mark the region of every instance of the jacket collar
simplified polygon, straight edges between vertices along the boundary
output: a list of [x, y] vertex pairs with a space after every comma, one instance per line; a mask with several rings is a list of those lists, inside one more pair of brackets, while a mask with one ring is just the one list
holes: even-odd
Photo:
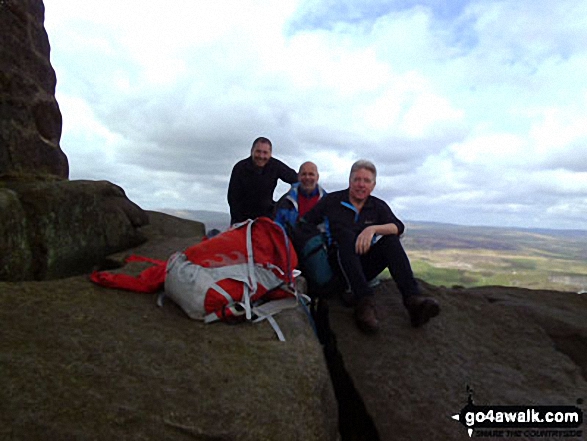
[[[358, 218], [359, 214], [359, 212], [355, 206], [350, 202], [350, 189], [348, 188], [344, 191], [343, 196], [340, 203], [347, 208], [351, 209], [355, 214], [356, 218]], [[365, 210], [367, 208], [371, 207], [373, 204], [373, 199], [371, 195], [369, 195], [369, 196], [365, 202], [361, 211]]]

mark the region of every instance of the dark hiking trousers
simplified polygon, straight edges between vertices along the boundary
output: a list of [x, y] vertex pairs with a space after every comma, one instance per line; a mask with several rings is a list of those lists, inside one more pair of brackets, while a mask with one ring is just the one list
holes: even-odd
[[337, 237], [339, 266], [352, 292], [357, 300], [367, 296], [373, 295], [373, 289], [369, 285], [368, 281], [372, 280], [387, 267], [404, 300], [411, 295], [419, 295], [420, 291], [413, 274], [409, 260], [397, 235], [390, 235], [382, 236], [376, 243], [372, 245], [368, 253], [361, 255], [356, 253], [355, 248], [356, 236], [349, 231], [341, 237]]

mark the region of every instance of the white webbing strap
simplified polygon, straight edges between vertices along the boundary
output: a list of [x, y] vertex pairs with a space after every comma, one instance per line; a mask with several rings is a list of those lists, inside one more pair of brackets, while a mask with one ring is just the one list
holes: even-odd
[[204, 322], [206, 323], [210, 323], [220, 320], [215, 312], [213, 312], [208, 314], [204, 317]]
[[307, 295], [303, 293], [297, 293], [298, 298], [302, 298], [300, 299], [304, 301], [300, 301], [300, 303], [304, 303], [307, 305], [311, 303], [311, 298]]
[[224, 296], [228, 303], [228, 305], [234, 304], [234, 300], [230, 294], [216, 283], [215, 283], [210, 286], [210, 289], [213, 289], [223, 296]]
[[270, 323], [280, 341], [285, 341], [285, 338], [279, 326], [273, 316], [274, 315], [286, 309], [291, 309], [296, 307], [298, 303], [295, 297], [281, 299], [270, 301], [258, 306], [253, 306], [252, 311], [257, 317], [252, 323], [256, 323], [266, 319]]
[[243, 300], [247, 320], [252, 320], [250, 298], [256, 293], [257, 285], [254, 268], [252, 236], [252, 226], [255, 221], [250, 221], [247, 226], [246, 237], [247, 257], [248, 279], [248, 284], [244, 288], [243, 297], [242, 302]]
[[293, 297], [283, 298], [284, 299], [273, 300], [254, 307], [253, 306], [252, 310], [258, 318], [254, 322], [261, 321], [264, 317], [273, 315], [278, 313], [286, 309], [291, 309], [296, 307], [298, 303], [296, 298]]
[[[245, 308], [243, 303], [239, 302], [235, 302], [233, 298], [229, 293], [216, 283], [215, 283], [210, 286], [210, 288], [215, 290], [224, 297], [227, 301], [227, 305], [225, 306], [225, 310], [229, 310], [234, 316], [238, 316], [244, 314]], [[219, 319], [216, 313], [210, 313], [204, 317], [204, 323], [210, 323], [219, 320]], [[238, 304], [244, 309], [242, 310], [236, 309]], [[243, 288], [246, 292], [247, 287], [243, 285]]]
[[279, 340], [283, 342], [286, 341], [282, 331], [281, 330], [279, 326], [275, 320], [272, 316], [269, 316], [265, 319], [267, 319], [275, 332]]
[[239, 228], [245, 225], [246, 225], [252, 221], [251, 219], [247, 219], [247, 220], [236, 223], [230, 226], [229, 229], [231, 229], [231, 230]]
[[[239, 302], [238, 302], [231, 305], [228, 305], [224, 307], [224, 311], [228, 310], [229, 311], [230, 311], [232, 315], [236, 317], [240, 316], [244, 314], [244, 309], [243, 305]], [[210, 323], [221, 320], [220, 319], [216, 312], [212, 312], [204, 317], [204, 322], [206, 323]], [[243, 309], [238, 309], [237, 306], [239, 306], [243, 307]]]
[[279, 273], [283, 276], [284, 274], [285, 276], [285, 272], [278, 266], [269, 262], [266, 265], [267, 268], [276, 270]]
[[[287, 275], [287, 281], [289, 284], [293, 284], [293, 279], [294, 277], [290, 269], [292, 265], [291, 264], [290, 240], [286, 230], [281, 224], [277, 223], [276, 224], [280, 229], [282, 233], [284, 239], [287, 257], [287, 268], [289, 272]], [[285, 274], [282, 269], [281, 271], [282, 275], [286, 275]], [[296, 271], [295, 268], [294, 271]]]

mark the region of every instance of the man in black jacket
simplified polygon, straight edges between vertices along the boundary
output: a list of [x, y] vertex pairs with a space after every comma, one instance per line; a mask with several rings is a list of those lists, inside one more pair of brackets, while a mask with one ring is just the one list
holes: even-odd
[[368, 281], [373, 279], [387, 267], [401, 294], [413, 326], [420, 327], [441, 311], [438, 304], [434, 299], [422, 296], [418, 285], [413, 275], [410, 263], [399, 239], [404, 230], [404, 225], [393, 213], [387, 203], [371, 194], [375, 186], [376, 176], [376, 168], [370, 161], [361, 160], [352, 165], [348, 189], [330, 193], [322, 198], [318, 204], [303, 217], [305, 221], [315, 225], [322, 223], [327, 224], [333, 239], [338, 246], [338, 258], [341, 269], [350, 287], [356, 303], [355, 312], [355, 319], [359, 328], [365, 332], [374, 333], [379, 327], [373, 290]]
[[273, 218], [274, 204], [273, 195], [279, 179], [287, 183], [292, 184], [298, 181], [297, 172], [272, 156], [272, 145], [269, 139], [260, 136], [253, 143], [251, 150], [251, 156], [236, 163], [232, 170], [229, 184], [227, 197], [230, 208], [231, 224], [263, 216]]

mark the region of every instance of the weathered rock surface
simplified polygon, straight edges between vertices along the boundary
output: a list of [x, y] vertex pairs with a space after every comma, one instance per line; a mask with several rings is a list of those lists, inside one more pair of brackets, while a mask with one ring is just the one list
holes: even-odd
[[137, 229], [147, 222], [147, 215], [127, 198], [119, 187], [106, 182], [68, 181], [68, 161], [59, 144], [62, 126], [62, 117], [54, 95], [56, 82], [55, 73], [49, 61], [50, 49], [48, 37], [44, 28], [44, 6], [42, 0], [1, 0], [0, 5], [0, 248], [0, 280], [38, 280], [69, 276], [86, 271], [99, 262], [108, 254], [136, 245], [143, 239]]
[[388, 280], [380, 285], [376, 294], [381, 322], [381, 332], [375, 336], [362, 335], [355, 327], [351, 311], [334, 298], [329, 301], [330, 323], [346, 368], [382, 440], [469, 440], [465, 427], [451, 418], [467, 404], [467, 385], [473, 389], [476, 405], [577, 405], [577, 400], [587, 399], [587, 296], [570, 293], [528, 290], [493, 286], [475, 289], [447, 289], [424, 285], [426, 293], [440, 301], [442, 313], [421, 329], [412, 328], [393, 281]]
[[[84, 275], [65, 279], [40, 282], [0, 283], [0, 439], [25, 440], [335, 440], [338, 436], [336, 404], [321, 348], [304, 312], [300, 309], [281, 312], [277, 320], [288, 341], [280, 343], [268, 323], [229, 325], [223, 323], [205, 324], [191, 320], [170, 301], [161, 308], [156, 306], [156, 296], [108, 289], [93, 285]], [[144, 229], [150, 240], [130, 252], [164, 260], [174, 251], [193, 245], [201, 236], [189, 237], [189, 231], [203, 231], [201, 223], [188, 224], [170, 216], [151, 213], [152, 223]], [[178, 231], [181, 237], [169, 236], [169, 231]], [[124, 258], [121, 252], [113, 257], [115, 261]], [[129, 267], [119, 271], [140, 271]]]
[[[578, 405], [587, 395], [587, 297], [574, 294], [499, 287], [450, 289], [422, 284], [426, 293], [440, 300], [443, 313], [421, 329], [412, 329], [393, 282], [385, 280], [376, 291], [383, 327], [377, 336], [367, 336], [356, 330], [351, 311], [334, 298], [328, 300], [331, 331], [336, 332], [337, 347], [326, 346], [331, 378], [325, 366], [323, 352], [302, 310], [283, 312], [277, 318], [288, 342], [279, 343], [268, 324], [206, 325], [190, 320], [169, 301], [161, 308], [155, 307], [155, 296], [107, 289], [90, 284], [85, 275], [66, 279], [41, 282], [0, 283], [0, 439], [207, 439], [320, 440], [337, 439], [337, 411], [331, 377], [339, 400], [341, 439], [388, 440], [469, 440], [464, 426], [450, 418], [467, 404], [467, 385], [473, 389], [476, 405]], [[204, 226], [150, 211], [151, 224], [141, 229], [150, 239], [134, 249], [110, 256], [111, 263], [119, 265], [130, 252], [160, 259], [201, 239]], [[144, 264], [128, 264], [117, 271], [138, 274]]]
[[0, 177], [29, 175], [68, 178], [68, 161], [59, 144], [62, 126], [62, 116], [55, 98], [56, 75], [49, 61], [50, 46], [44, 26], [44, 6], [42, 0], [2, 0], [0, 4], [0, 83]]
[[145, 240], [140, 228], [148, 223], [148, 215], [128, 198], [120, 187], [105, 181], [0, 181], [0, 247], [3, 251], [0, 255], [0, 280], [39, 280], [70, 276], [88, 271], [110, 254], [139, 244]]

